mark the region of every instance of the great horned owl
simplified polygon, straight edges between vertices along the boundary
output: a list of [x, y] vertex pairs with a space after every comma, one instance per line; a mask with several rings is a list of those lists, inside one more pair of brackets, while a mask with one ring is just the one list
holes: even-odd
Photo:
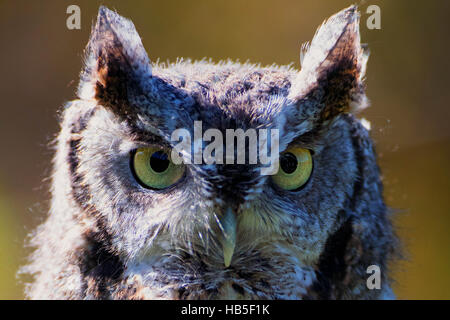
[[[29, 298], [86, 299], [359, 299], [392, 297], [387, 269], [394, 252], [396, 240], [382, 195], [382, 188], [374, 150], [369, 134], [353, 114], [367, 105], [363, 84], [368, 52], [360, 43], [359, 14], [354, 5], [329, 18], [318, 30], [311, 43], [302, 49], [300, 72], [288, 66], [262, 66], [251, 64], [181, 60], [168, 65], [151, 63], [132, 22], [101, 6], [86, 51], [86, 60], [78, 91], [78, 99], [67, 104], [62, 113], [61, 130], [57, 139], [51, 190], [52, 200], [49, 216], [30, 239], [36, 249], [24, 271], [34, 275], [34, 280], [26, 289]], [[228, 129], [277, 129], [279, 133], [279, 168], [274, 175], [261, 175], [261, 164], [197, 163], [174, 163], [170, 150], [175, 147], [170, 134], [181, 127], [192, 133], [195, 121], [201, 121], [203, 130], [214, 129], [224, 133]], [[381, 289], [368, 290], [366, 268], [376, 264], [381, 270]]]

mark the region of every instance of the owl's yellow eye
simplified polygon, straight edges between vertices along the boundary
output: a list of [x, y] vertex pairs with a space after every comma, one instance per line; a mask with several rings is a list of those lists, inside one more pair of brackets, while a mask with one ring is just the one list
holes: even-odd
[[185, 168], [184, 164], [176, 165], [170, 160], [170, 149], [164, 149], [157, 147], [149, 147], [147, 148], [139, 148], [132, 155], [131, 164], [135, 176], [139, 183], [145, 187], [157, 189], [163, 189], [172, 186], [182, 178], [185, 172]]
[[291, 147], [280, 155], [280, 164], [278, 173], [272, 176], [273, 183], [286, 190], [295, 190], [303, 186], [308, 180], [312, 172], [313, 164], [311, 154], [309, 150], [298, 147]]

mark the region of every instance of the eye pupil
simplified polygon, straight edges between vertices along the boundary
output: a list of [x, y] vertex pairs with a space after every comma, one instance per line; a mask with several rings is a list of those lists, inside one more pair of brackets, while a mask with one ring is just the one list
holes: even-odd
[[152, 169], [153, 170], [157, 173], [161, 173], [165, 171], [169, 167], [170, 161], [169, 161], [167, 153], [160, 151], [153, 153], [150, 158], [150, 165]]
[[283, 154], [280, 160], [280, 164], [282, 169], [285, 173], [289, 174], [293, 173], [297, 169], [298, 163], [297, 157], [293, 154], [288, 152], [288, 153]]

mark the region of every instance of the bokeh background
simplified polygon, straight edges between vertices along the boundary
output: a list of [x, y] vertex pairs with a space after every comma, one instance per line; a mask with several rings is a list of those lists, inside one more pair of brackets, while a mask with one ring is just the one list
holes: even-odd
[[[353, 3], [346, 0], [303, 0], [151, 1], [26, 1], [0, 0], [0, 233], [0, 299], [23, 299], [22, 287], [15, 276], [18, 267], [25, 262], [27, 249], [23, 247], [24, 237], [44, 218], [48, 205], [48, 181], [52, 152], [47, 145], [58, 130], [57, 112], [63, 103], [73, 98], [82, 61], [83, 50], [99, 5], [104, 4], [134, 21], [152, 60], [172, 61], [179, 57], [247, 60], [264, 64], [292, 64], [299, 69], [299, 51], [301, 43], [308, 41], [325, 18]], [[384, 179], [386, 201], [395, 212], [395, 224], [404, 244], [407, 259], [394, 265], [395, 291], [399, 299], [450, 299], [450, 195], [450, 135], [449, 30], [450, 1], [442, 0], [412, 1], [404, 0], [360, 1], [362, 41], [369, 44], [371, 51], [367, 75], [368, 95], [373, 105], [360, 115], [370, 121]], [[81, 30], [67, 30], [66, 25], [66, 7], [75, 3], [81, 7]], [[372, 3], [381, 7], [381, 30], [368, 30], [366, 9]]]

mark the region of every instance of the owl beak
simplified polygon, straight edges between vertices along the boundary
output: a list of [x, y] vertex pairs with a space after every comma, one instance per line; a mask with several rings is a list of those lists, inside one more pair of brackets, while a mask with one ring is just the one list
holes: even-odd
[[232, 257], [235, 249], [237, 228], [236, 216], [231, 208], [227, 206], [225, 213], [220, 220], [220, 223], [223, 233], [221, 241], [223, 250], [224, 263], [225, 267], [229, 267], [231, 263]]

